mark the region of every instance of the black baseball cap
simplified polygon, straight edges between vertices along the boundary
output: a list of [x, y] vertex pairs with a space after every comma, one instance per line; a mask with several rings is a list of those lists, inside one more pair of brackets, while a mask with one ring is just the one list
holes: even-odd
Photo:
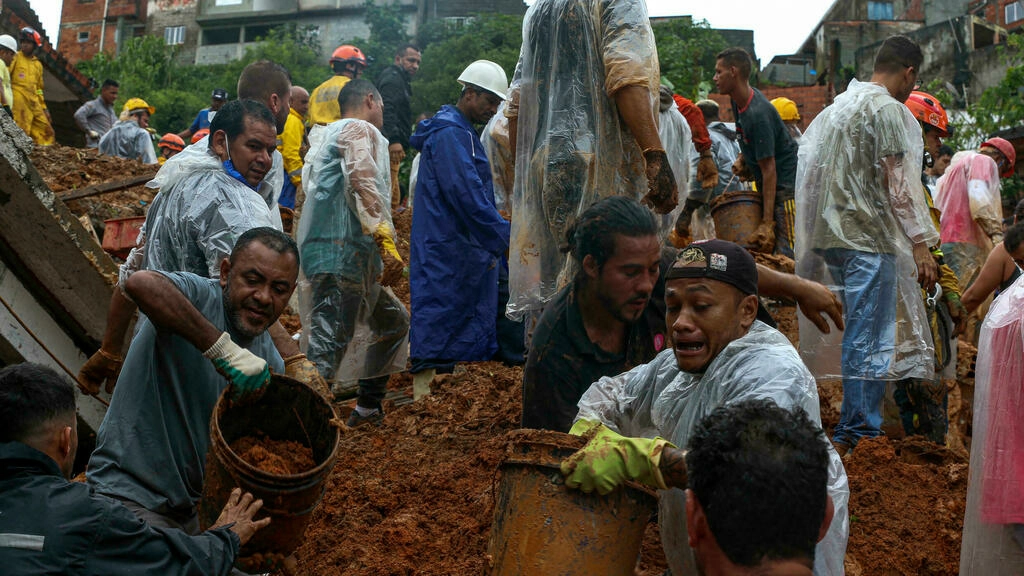
[[212, 91], [211, 98], [218, 100], [227, 100], [228, 94], [226, 90], [222, 88], [217, 88]]

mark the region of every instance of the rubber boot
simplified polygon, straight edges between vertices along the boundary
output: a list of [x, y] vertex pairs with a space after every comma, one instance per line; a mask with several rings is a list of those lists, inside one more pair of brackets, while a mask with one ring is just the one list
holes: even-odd
[[431, 393], [430, 384], [434, 378], [437, 370], [431, 369], [419, 372], [413, 375], [413, 397], [414, 401], [418, 401]]

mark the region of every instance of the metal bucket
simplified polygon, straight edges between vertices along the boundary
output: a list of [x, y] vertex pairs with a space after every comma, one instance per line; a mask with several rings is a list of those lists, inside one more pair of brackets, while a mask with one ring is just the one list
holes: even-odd
[[711, 214], [715, 224], [716, 238], [734, 242], [748, 249], [752, 247], [747, 242], [747, 238], [753, 234], [762, 221], [763, 207], [762, 198], [759, 192], [747, 191], [735, 191], [724, 193], [710, 203]]
[[[279, 562], [301, 544], [312, 512], [320, 502], [325, 489], [324, 483], [336, 462], [340, 431], [330, 422], [337, 417], [334, 409], [325, 399], [305, 384], [288, 377], [274, 374], [267, 389], [259, 399], [251, 403], [232, 404], [227, 388], [219, 398], [210, 421], [211, 444], [206, 461], [204, 488], [199, 515], [204, 530], [215, 523], [233, 488], [239, 487], [265, 502], [257, 518], [271, 516], [271, 525], [259, 531], [240, 551], [236, 566], [247, 572], [266, 572], [280, 568]], [[312, 469], [295, 475], [275, 475], [252, 466], [230, 449], [230, 444], [242, 437], [254, 435], [257, 431], [274, 440], [289, 440], [299, 442], [311, 448], [316, 466]]]
[[622, 487], [605, 496], [585, 493], [565, 487], [558, 463], [581, 446], [582, 438], [546, 431], [545, 436], [556, 435], [565, 437], [565, 441], [546, 442], [523, 439], [513, 444], [511, 454], [501, 466], [501, 479], [496, 498], [489, 545], [492, 576], [558, 576], [633, 575], [645, 531], [656, 506], [656, 497], [644, 487], [633, 483]]

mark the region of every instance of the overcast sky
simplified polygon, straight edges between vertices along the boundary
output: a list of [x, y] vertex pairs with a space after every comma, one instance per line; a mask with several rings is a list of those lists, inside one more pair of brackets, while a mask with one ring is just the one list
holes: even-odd
[[[776, 55], [793, 53], [798, 49], [831, 4], [833, 0], [792, 0], [787, 2], [759, 0], [646, 0], [650, 16], [692, 15], [696, 20], [705, 19], [715, 28], [738, 29], [749, 29], [754, 31], [755, 49], [764, 66]], [[50, 41], [56, 42], [62, 1], [58, 0], [29, 0], [30, 4], [39, 16]]]

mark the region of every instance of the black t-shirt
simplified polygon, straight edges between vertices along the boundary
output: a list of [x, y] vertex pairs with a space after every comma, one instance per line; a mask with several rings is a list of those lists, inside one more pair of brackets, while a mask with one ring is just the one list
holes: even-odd
[[794, 198], [795, 183], [798, 157], [798, 145], [789, 134], [776, 109], [758, 89], [751, 87], [752, 96], [750, 103], [741, 111], [734, 100], [732, 104], [740, 146], [748, 167], [754, 175], [759, 190], [763, 189], [763, 177], [757, 161], [774, 157], [776, 165], [776, 203]]

